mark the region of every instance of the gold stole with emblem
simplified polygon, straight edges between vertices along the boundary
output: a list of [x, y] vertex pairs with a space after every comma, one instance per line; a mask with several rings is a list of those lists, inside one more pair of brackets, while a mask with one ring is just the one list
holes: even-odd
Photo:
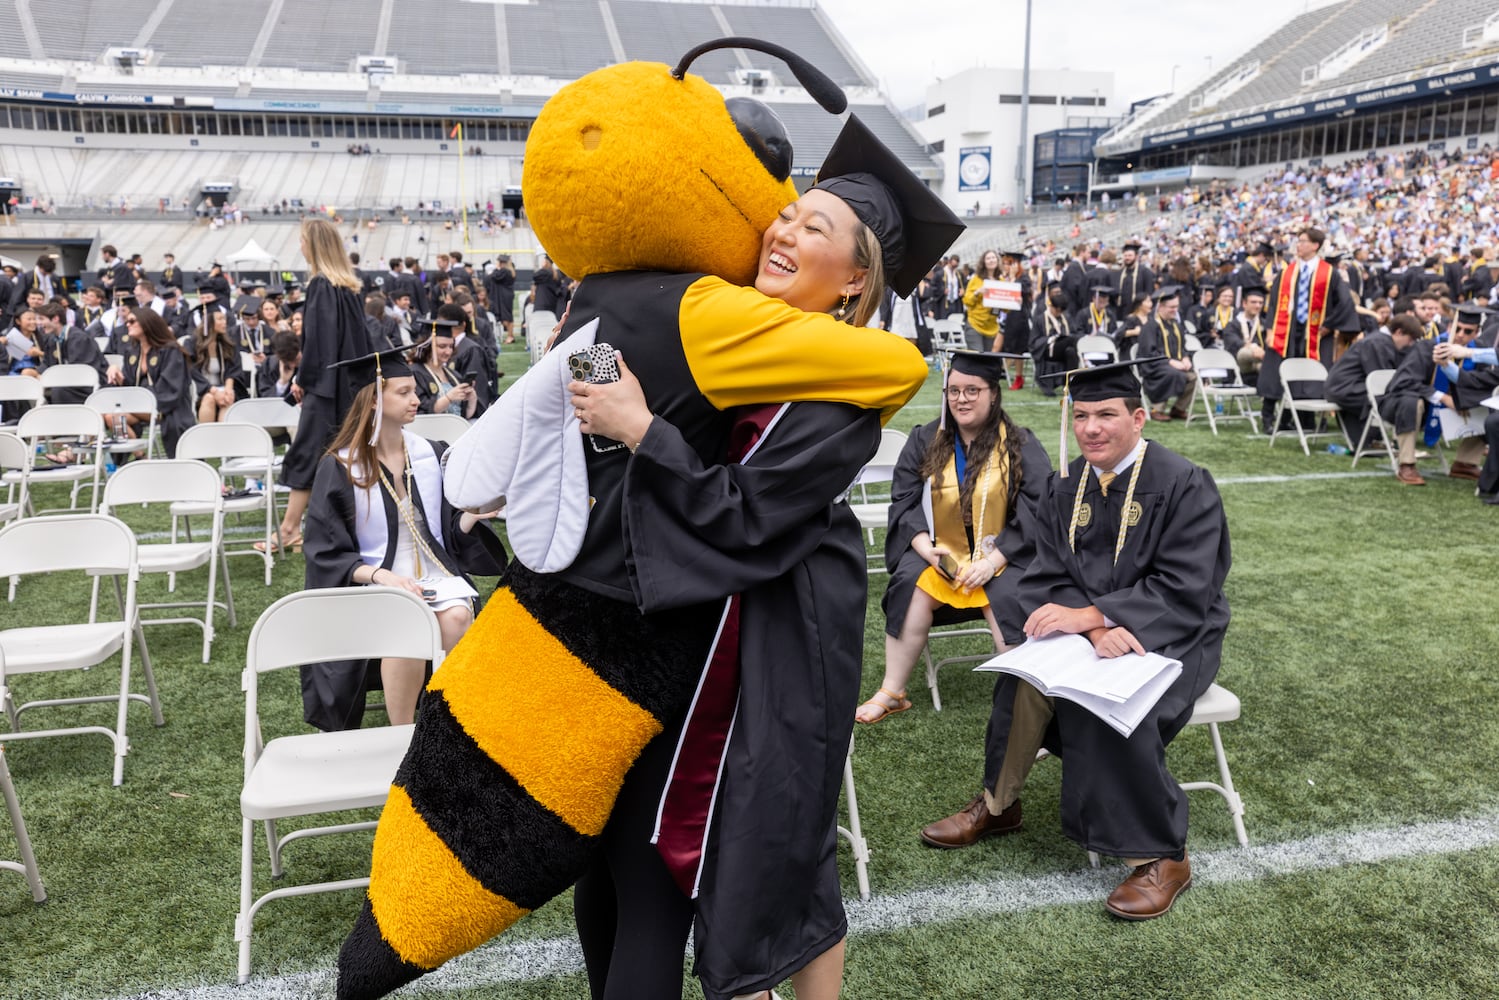
[[[950, 455], [939, 476], [934, 477], [931, 486], [932, 528], [933, 543], [948, 548], [964, 567], [987, 553], [982, 543], [985, 538], [997, 538], [1008, 518], [1008, 485], [1010, 473], [1005, 430], [1001, 426], [996, 444], [978, 478], [971, 501], [971, 516], [974, 544], [969, 547], [960, 499], [961, 483], [957, 477], [955, 455]], [[987, 597], [981, 587], [969, 592], [963, 592], [933, 567], [928, 566], [917, 580], [918, 587], [941, 602], [953, 607], [971, 608], [988, 606]], [[963, 447], [961, 439], [955, 435], [954, 447]], [[1000, 575], [1007, 566], [994, 574]]]

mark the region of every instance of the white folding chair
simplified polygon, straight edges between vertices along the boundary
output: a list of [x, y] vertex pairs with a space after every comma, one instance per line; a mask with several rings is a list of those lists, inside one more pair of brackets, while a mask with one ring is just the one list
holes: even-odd
[[871, 895], [868, 871], [870, 853], [867, 841], [862, 832], [852, 765], [854, 742], [851, 736], [843, 774], [845, 796], [848, 813], [848, 826], [837, 825], [837, 834], [849, 842], [854, 856], [856, 877], [861, 901], [868, 901]]
[[102, 335], [93, 338], [101, 352], [106, 350], [108, 348], [111, 337]]
[[461, 416], [451, 413], [417, 414], [409, 427], [410, 431], [427, 440], [443, 442], [450, 445], [455, 442], [467, 432], [470, 426], [468, 420]]
[[99, 372], [90, 365], [78, 364], [58, 364], [42, 370], [40, 380], [44, 391], [60, 388], [79, 388], [96, 389], [99, 385]]
[[534, 309], [527, 312], [525, 318], [525, 325], [527, 344], [532, 365], [536, 363], [545, 353], [549, 337], [557, 322], [557, 318], [554, 312]]
[[953, 352], [967, 349], [962, 318], [949, 317], [945, 320], [934, 320], [931, 325], [933, 337], [933, 355], [940, 364]]
[[[993, 658], [998, 653], [993, 648], [992, 634], [986, 624], [975, 628], [962, 621], [951, 625], [935, 626], [929, 631], [927, 641], [923, 649], [926, 682], [932, 699], [934, 711], [942, 711], [942, 705], [938, 680], [939, 671], [942, 667], [957, 664], [982, 662]], [[955, 655], [933, 660], [932, 644], [935, 640], [983, 636], [989, 640], [989, 649], [983, 653]]]
[[258, 380], [259, 365], [255, 362], [253, 354], [242, 350], [240, 354], [241, 368], [245, 372], [248, 382], [249, 398], [257, 398], [258, 392], [257, 384]]
[[[1223, 798], [1229, 810], [1238, 843], [1242, 846], [1248, 845], [1247, 831], [1243, 820], [1244, 804], [1234, 786], [1219, 730], [1219, 724], [1239, 720], [1241, 712], [1241, 703], [1236, 695], [1214, 682], [1196, 702], [1188, 726], [1204, 725], [1208, 727], [1220, 778], [1219, 782], [1207, 781], [1180, 782], [1180, 786], [1184, 791], [1209, 790], [1216, 792]], [[1089, 861], [1094, 868], [1100, 867], [1099, 854], [1089, 851]]]
[[[20, 403], [29, 404], [34, 407], [44, 403], [44, 392], [39, 379], [21, 375], [0, 375], [0, 403]], [[8, 421], [6, 426], [13, 426], [17, 421]]]
[[[294, 437], [300, 420], [300, 408], [279, 397], [239, 399], [224, 413], [221, 423], [246, 423], [258, 426], [270, 433], [280, 431]], [[254, 458], [239, 458], [227, 460], [220, 468], [225, 475], [253, 477], [263, 483], [262, 489], [275, 505], [275, 477], [283, 462], [282, 456], [274, 456], [269, 464]]]
[[17, 842], [21, 858], [20, 862], [0, 860], [0, 869], [18, 872], [26, 877], [30, 886], [34, 902], [39, 904], [46, 901], [46, 895], [14, 786], [4, 755], [4, 747], [0, 744], [0, 796], [4, 799]]
[[368, 877], [282, 887], [253, 897], [253, 843], [257, 821], [265, 824], [273, 878], [282, 876], [282, 849], [294, 839], [375, 828], [374, 820], [293, 831], [277, 839], [277, 820], [383, 806], [415, 727], [408, 725], [287, 736], [264, 742], [258, 704], [260, 674], [288, 667], [337, 660], [400, 657], [442, 663], [443, 651], [438, 620], [424, 601], [405, 590], [371, 586], [304, 591], [283, 597], [264, 611], [251, 632], [241, 684], [246, 696], [244, 757], [245, 777], [241, 798], [242, 828], [240, 907], [234, 931], [239, 947], [238, 982], [248, 982], [253, 918], [262, 906], [275, 899], [368, 886]]
[[[1327, 371], [1320, 362], [1306, 358], [1286, 358], [1280, 363], [1279, 374], [1282, 395], [1277, 404], [1275, 415], [1275, 425], [1270, 434], [1270, 447], [1274, 446], [1283, 413], [1290, 411], [1304, 455], [1311, 455], [1307, 440], [1322, 437], [1334, 436], [1329, 432], [1307, 432], [1302, 425], [1300, 414], [1307, 414], [1324, 419], [1339, 414], [1339, 406], [1322, 398], [1320, 388], [1327, 378]], [[1303, 383], [1314, 382], [1319, 384], [1318, 394], [1315, 398], [1292, 399], [1289, 385], [1294, 382]]]
[[[223, 466], [233, 459], [245, 458], [270, 469], [274, 458], [274, 447], [270, 436], [262, 427], [238, 422], [197, 424], [187, 429], [177, 443], [178, 459], [220, 460], [220, 480], [227, 478]], [[262, 559], [266, 586], [271, 586], [274, 561], [274, 535], [273, 502], [269, 491], [274, 486], [271, 480], [269, 485], [246, 496], [226, 496], [222, 503], [223, 515], [240, 515], [260, 511], [264, 513], [264, 552], [251, 546], [230, 548], [226, 534], [224, 541], [225, 556], [252, 556]], [[190, 517], [212, 513], [209, 506], [201, 503], [180, 501], [171, 505], [172, 525], [172, 542], [177, 540], [177, 519], [182, 517], [187, 538], [191, 541]]]
[[1084, 335], [1078, 339], [1076, 347], [1081, 361], [1085, 366], [1090, 367], [1112, 363], [1117, 360], [1117, 346], [1109, 337], [1098, 335]]
[[[160, 602], [138, 604], [140, 610], [204, 607], [204, 617], [142, 618], [142, 625], [193, 624], [203, 629], [202, 662], [209, 663], [216, 607], [225, 608], [231, 628], [236, 622], [231, 583], [222, 541], [223, 526], [221, 481], [215, 469], [201, 461], [180, 459], [136, 461], [121, 467], [105, 484], [101, 512], [111, 515], [124, 506], [187, 502], [211, 512], [212, 526], [208, 541], [146, 544], [138, 547], [138, 566], [141, 574], [184, 572], [206, 566], [208, 570], [207, 593], [202, 602]], [[216, 600], [217, 574], [222, 569], [225, 599], [222, 604]]]
[[[120, 575], [125, 577], [119, 621], [98, 622], [97, 593], [91, 601], [88, 618], [84, 623], [16, 628], [0, 631], [0, 701], [13, 731], [5, 736], [7, 741], [93, 733], [109, 736], [114, 749], [113, 785], [122, 784], [124, 759], [128, 751], [126, 727], [128, 703], [137, 700], [150, 706], [155, 726], [164, 724], [150, 660], [138, 619], [136, 593], [139, 575], [136, 540], [130, 528], [116, 519], [98, 514], [78, 514], [44, 518], [27, 518], [0, 528], [0, 564], [10, 574], [25, 575], [73, 571], [114, 576], [118, 593]], [[103, 663], [117, 652], [121, 653], [120, 681], [118, 693], [32, 701], [16, 705], [12, 691], [15, 678], [27, 674], [90, 669]], [[36, 708], [111, 702], [117, 706], [116, 728], [93, 725], [20, 732], [21, 713]], [[138, 647], [148, 694], [132, 693], [130, 683], [132, 656]]]
[[[104, 449], [111, 455], [143, 455], [149, 459], [157, 449], [165, 456], [164, 446], [160, 446], [158, 403], [155, 395], [149, 388], [142, 386], [107, 386], [94, 390], [84, 404], [97, 411], [104, 419], [110, 434]], [[137, 428], [137, 436], [133, 438], [127, 436], [125, 419], [126, 415], [148, 413], [149, 419], [145, 434]]]
[[1184, 351], [1190, 355], [1204, 349], [1201, 341], [1195, 334], [1190, 332], [1185, 334], [1183, 343]]
[[4, 499], [0, 501], [0, 524], [19, 517], [22, 509], [18, 499], [21, 477], [28, 462], [28, 449], [21, 439], [12, 433], [0, 432], [0, 483], [5, 489]]
[[[859, 492], [859, 501], [854, 503], [850, 497], [849, 507], [865, 531], [868, 545], [873, 545], [875, 541], [874, 531], [888, 528], [889, 489], [895, 467], [906, 444], [908, 435], [894, 428], [885, 428], [875, 454], [857, 476], [853, 485]], [[870, 557], [869, 574], [886, 572], [882, 557]], [[880, 487], [875, 500], [871, 501], [868, 490], [871, 486]]]
[[[103, 355], [108, 368], [123, 369], [124, 363], [124, 356], [120, 354], [107, 353]], [[102, 338], [106, 343], [101, 345], [101, 351], [107, 344], [108, 338]]]
[[[1227, 420], [1245, 419], [1250, 423], [1252, 432], [1257, 432], [1258, 415], [1250, 401], [1257, 398], [1257, 389], [1244, 384], [1237, 361], [1228, 351], [1217, 348], [1205, 348], [1193, 354], [1193, 365], [1198, 377], [1198, 393], [1213, 434], [1217, 435], [1217, 422]], [[1216, 414], [1217, 407], [1227, 401], [1234, 405], [1234, 413]], [[1187, 423], [1195, 416], [1189, 412]]]
[[[1382, 369], [1368, 373], [1365, 378], [1365, 388], [1370, 408], [1370, 415], [1361, 432], [1359, 439], [1352, 449], [1352, 468], [1356, 469], [1358, 460], [1365, 455], [1365, 445], [1371, 426], [1376, 429], [1392, 471], [1398, 471], [1398, 463], [1393, 444], [1393, 427], [1385, 422], [1379, 412], [1379, 401], [1386, 392], [1395, 374], [1395, 369]], [[1371, 449], [1371, 453], [1377, 455], [1379, 450]]]
[[[24, 514], [53, 513], [54, 509], [39, 510], [33, 501], [32, 492], [39, 486], [60, 483], [71, 483], [70, 508], [55, 508], [76, 513], [80, 487], [87, 481], [90, 485], [89, 512], [96, 510], [102, 465], [102, 451], [105, 428], [98, 412], [84, 405], [52, 404], [35, 407], [22, 415], [15, 432], [27, 449], [26, 463], [19, 475], [20, 489], [19, 503]], [[38, 447], [53, 441], [65, 442], [79, 460], [76, 464], [50, 468], [37, 468], [36, 463]], [[14, 481], [15, 472], [4, 473], [6, 483]]]

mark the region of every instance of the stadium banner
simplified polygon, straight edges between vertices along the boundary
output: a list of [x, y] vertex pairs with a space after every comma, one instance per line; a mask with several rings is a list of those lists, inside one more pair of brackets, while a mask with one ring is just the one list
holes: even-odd
[[960, 148], [959, 153], [959, 192], [980, 192], [989, 190], [992, 165], [991, 146]]
[[1153, 134], [1143, 138], [1141, 148], [1146, 149], [1178, 143], [1278, 127], [1300, 121], [1322, 120], [1431, 96], [1454, 94], [1473, 89], [1499, 86], [1499, 63], [1456, 72], [1438, 74], [1424, 78], [1323, 99], [1269, 109], [1240, 117]]

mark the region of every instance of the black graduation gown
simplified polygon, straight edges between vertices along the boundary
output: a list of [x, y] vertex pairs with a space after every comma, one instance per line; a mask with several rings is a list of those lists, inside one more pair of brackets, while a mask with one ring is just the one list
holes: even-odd
[[1092, 313], [1091, 305], [1085, 305], [1082, 309], [1072, 314], [1070, 322], [1073, 332], [1079, 336], [1091, 335], [1112, 337], [1118, 323], [1113, 307], [1106, 306], [1103, 312], [1103, 321], [1096, 325]]
[[[319, 461], [309, 503], [304, 541], [306, 590], [350, 586], [353, 572], [362, 562], [355, 521], [355, 489], [343, 465], [333, 455], [326, 455]], [[326, 732], [358, 728], [362, 722], [366, 690], [379, 687], [379, 661], [339, 661], [301, 666], [304, 721]], [[460, 513], [442, 499], [440, 514], [446, 546], [439, 546], [428, 529], [424, 538], [450, 574], [495, 576], [503, 572], [509, 559], [501, 543], [485, 522], [478, 522], [467, 535], [459, 529]], [[387, 540], [382, 568], [389, 569], [394, 558], [399, 520], [395, 498], [381, 485], [376, 484], [384, 505]], [[440, 461], [447, 446], [440, 442], [412, 441], [408, 436], [408, 447], [428, 446]], [[425, 528], [428, 516], [420, 490], [412, 491]]]
[[[433, 413], [436, 398], [441, 394], [440, 384], [432, 375], [429, 369], [423, 366], [413, 365], [420, 413]], [[445, 378], [449, 382], [455, 384], [465, 381], [472, 376], [455, 371], [451, 366], [447, 369]], [[472, 419], [476, 419], [486, 410], [486, 405], [482, 398], [478, 398]]]
[[[1217, 677], [1230, 610], [1222, 588], [1231, 564], [1229, 532], [1218, 492], [1210, 473], [1155, 443], [1146, 449], [1134, 496], [1141, 512], [1114, 564], [1114, 550], [1127, 488], [1116, 485], [1103, 500], [1095, 477], [1080, 457], [1072, 463], [1068, 478], [1052, 477], [1038, 508], [1036, 554], [1019, 584], [1022, 606], [1028, 613], [1049, 602], [1069, 607], [1095, 606], [1109, 619], [1130, 631], [1145, 649], [1182, 661], [1182, 672], [1128, 740], [1075, 703], [1058, 698], [1044, 744], [1062, 758], [1061, 821], [1064, 834], [1087, 849], [1111, 856], [1145, 858], [1175, 855], [1185, 847], [1188, 813], [1187, 797], [1166, 767], [1164, 748], [1190, 719], [1195, 701]], [[1017, 678], [997, 684], [986, 755], [986, 787], [993, 787], [1008, 730], [1008, 712]], [[1068, 535], [1077, 487], [1082, 483], [1094, 516], [1076, 531], [1076, 551], [1069, 550]], [[1127, 484], [1134, 467], [1122, 471], [1116, 483]]]
[[1394, 425], [1399, 435], [1420, 429], [1425, 404], [1432, 390], [1436, 369], [1433, 352], [1436, 345], [1435, 339], [1417, 340], [1403, 357], [1386, 392], [1379, 400], [1379, 411], [1384, 420]]
[[[884, 559], [889, 578], [882, 602], [887, 634], [898, 639], [919, 576], [930, 565], [911, 548], [912, 539], [919, 533], [929, 530], [922, 504], [925, 483], [919, 472], [924, 454], [937, 430], [937, 420], [912, 430], [893, 472]], [[1020, 578], [1034, 554], [1035, 510], [1052, 469], [1049, 457], [1032, 432], [1022, 427], [1020, 484], [996, 543], [1009, 565], [985, 586], [985, 593], [1007, 645], [1024, 642], [1023, 624], [1027, 615], [1021, 611], [1018, 592]], [[976, 611], [943, 607], [936, 610], [933, 621], [940, 625], [976, 618]]]
[[1361, 420], [1369, 410], [1365, 381], [1366, 376], [1374, 371], [1397, 368], [1401, 358], [1391, 335], [1375, 332], [1364, 336], [1352, 344], [1330, 369], [1324, 387], [1324, 398]]
[[1087, 271], [1083, 262], [1073, 259], [1066, 265], [1061, 276], [1061, 288], [1067, 299], [1067, 312], [1075, 313], [1086, 308], [1089, 297]]
[[879, 416], [841, 404], [790, 404], [746, 463], [707, 466], [672, 424], [657, 419], [631, 459], [626, 475], [622, 526], [637, 605], [647, 613], [740, 595], [740, 703], [726, 756], [695, 910], [696, 968], [709, 1000], [770, 988], [847, 934], [837, 867], [836, 810], [860, 683], [867, 574], [861, 530], [845, 503], [833, 503], [879, 446]]
[[143, 376], [139, 370], [141, 350], [137, 342], [131, 341], [124, 355], [123, 384], [129, 386], [147, 386], [157, 398], [158, 424], [167, 456], [174, 457], [177, 443], [183, 433], [196, 422], [190, 392], [192, 376], [187, 356], [175, 343], [151, 350], [146, 360], [146, 371]]
[[1041, 308], [1033, 319], [1027, 348], [1033, 359], [1038, 386], [1044, 395], [1054, 395], [1061, 384], [1063, 373], [1078, 366], [1076, 343], [1077, 336], [1065, 314], [1052, 317], [1049, 308]]
[[489, 308], [499, 323], [513, 322], [515, 275], [507, 267], [497, 267], [484, 278], [489, 301]]
[[[1334, 355], [1335, 334], [1339, 332], [1355, 334], [1361, 330], [1359, 317], [1347, 283], [1340, 272], [1334, 267], [1331, 275], [1319, 337], [1318, 356], [1324, 366], [1330, 366]], [[1308, 357], [1305, 328], [1295, 321], [1293, 301], [1291, 327], [1284, 355], [1267, 347], [1257, 384], [1258, 395], [1265, 400], [1277, 400], [1281, 398], [1282, 389], [1279, 377], [1279, 368], [1282, 357]], [[1288, 285], [1288, 274], [1290, 287], [1284, 287], [1284, 294], [1294, 295], [1297, 268], [1287, 267], [1277, 275], [1267, 296], [1265, 312], [1266, 340], [1270, 340], [1283, 287]], [[1309, 398], [1316, 394], [1299, 385], [1293, 387], [1293, 398]]]
[[346, 415], [356, 392], [347, 368], [333, 368], [334, 363], [366, 356], [372, 349], [359, 299], [352, 290], [335, 286], [321, 274], [308, 281], [303, 323], [302, 352], [296, 380], [303, 390], [298, 430], [286, 454], [279, 482], [297, 490], [312, 486], [317, 464]]
[[[66, 327], [58, 336], [50, 339], [42, 365], [42, 370], [59, 364], [82, 364], [94, 368], [100, 377], [100, 384], [103, 385], [107, 369], [107, 363], [95, 340], [80, 327]], [[56, 388], [49, 391], [50, 401], [54, 403], [82, 404], [93, 391], [85, 388]]]
[[1032, 287], [1028, 276], [1023, 275], [1017, 280], [1021, 287], [1021, 308], [1001, 312], [999, 318], [1003, 344], [1002, 348], [996, 343], [996, 349], [1011, 353], [1027, 353], [1031, 332]]
[[1186, 388], [1189, 374], [1171, 366], [1166, 359], [1187, 359], [1184, 327], [1178, 319], [1163, 324], [1159, 319], [1153, 318], [1142, 326], [1136, 353], [1137, 358], [1159, 357], [1163, 359], [1136, 366], [1145, 390], [1152, 403], [1161, 404], [1177, 398]]
[[1150, 297], [1155, 289], [1155, 275], [1149, 267], [1137, 261], [1136, 265], [1122, 268], [1118, 274], [1116, 287], [1119, 293], [1118, 305], [1121, 315], [1128, 315], [1140, 299]]
[[480, 406], [486, 408], [495, 398], [497, 363], [494, 354], [487, 349], [484, 341], [473, 333], [468, 333], [456, 341], [455, 349], [450, 362], [451, 367], [466, 381], [474, 381]]
[[[236, 399], [243, 399], [249, 397], [249, 380], [241, 361], [239, 349], [231, 345], [231, 349], [222, 351], [221, 364], [221, 384], [228, 385], [232, 383], [236, 390]], [[205, 367], [207, 358], [200, 362], [196, 355], [196, 338], [189, 338], [184, 348], [191, 363], [191, 374], [200, 398], [211, 386]]]

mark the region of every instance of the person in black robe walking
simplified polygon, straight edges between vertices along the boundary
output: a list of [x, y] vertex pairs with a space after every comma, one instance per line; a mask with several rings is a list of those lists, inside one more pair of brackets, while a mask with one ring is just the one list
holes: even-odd
[[285, 456], [278, 482], [291, 489], [279, 531], [279, 545], [295, 549], [302, 543], [302, 518], [307, 507], [318, 463], [347, 414], [355, 392], [347, 369], [337, 364], [367, 355], [372, 350], [359, 295], [362, 285], [353, 271], [337, 229], [326, 220], [310, 216], [301, 223], [301, 251], [310, 268], [306, 304], [303, 310], [302, 358], [291, 394], [301, 407], [298, 429]]
[[1142, 920], [1164, 915], [1192, 879], [1186, 853], [1188, 806], [1185, 794], [1165, 765], [1165, 747], [1191, 718], [1195, 702], [1216, 678], [1230, 613], [1223, 587], [1231, 562], [1228, 526], [1210, 473], [1140, 436], [1147, 419], [1127, 363], [1072, 372], [1073, 430], [1082, 454], [1063, 475], [1052, 476], [1038, 509], [1037, 553], [1021, 582], [1021, 600], [1030, 613], [1024, 630], [1032, 638], [1064, 633], [1085, 635], [1102, 658], [1147, 651], [1181, 661], [1182, 671], [1128, 739], [1072, 700], [1044, 698], [1036, 688], [1010, 675], [1000, 676], [987, 733], [983, 789], [961, 812], [925, 827], [920, 836], [928, 845], [953, 849], [1021, 828], [1020, 791], [1041, 746], [1062, 757], [1061, 819], [1064, 834], [1087, 850], [1122, 858], [1133, 870], [1107, 899], [1107, 910], [1123, 919]]

